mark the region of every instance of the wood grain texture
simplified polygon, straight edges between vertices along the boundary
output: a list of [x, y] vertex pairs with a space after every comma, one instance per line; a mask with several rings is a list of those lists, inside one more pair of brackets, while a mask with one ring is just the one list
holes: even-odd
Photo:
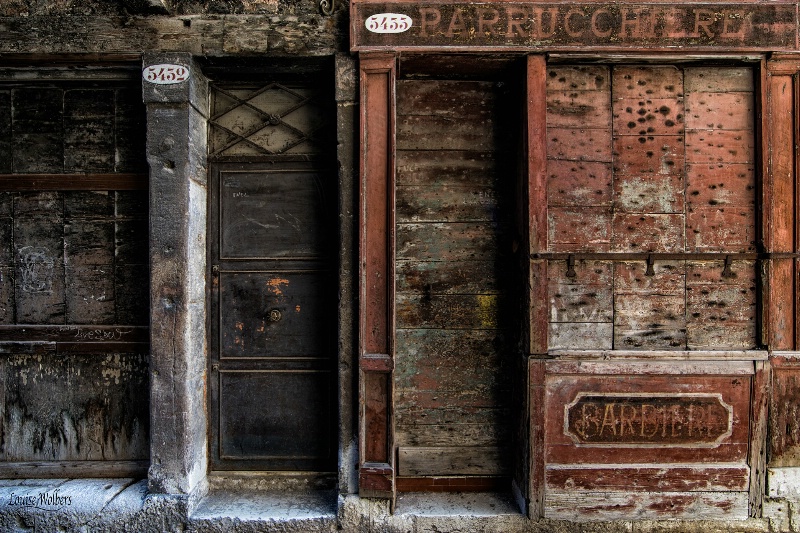
[[[511, 121], [500, 101], [508, 96], [498, 84], [480, 81], [404, 80], [398, 83], [398, 160], [396, 244], [396, 371], [393, 379], [399, 474], [404, 476], [497, 475], [510, 473], [510, 457], [499, 452], [507, 447], [511, 435], [510, 402], [510, 365], [514, 301], [510, 294], [512, 186], [501, 169], [510, 168], [505, 139]], [[446, 447], [458, 446], [461, 454]]]

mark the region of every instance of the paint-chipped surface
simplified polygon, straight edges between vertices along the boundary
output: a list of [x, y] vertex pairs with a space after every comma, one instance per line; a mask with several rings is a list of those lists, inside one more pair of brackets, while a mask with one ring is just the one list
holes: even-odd
[[[581, 67], [555, 66], [547, 68], [547, 99], [549, 248], [554, 252], [642, 254], [640, 261], [579, 258], [571, 270], [564, 260], [551, 261], [548, 270], [550, 349], [749, 349], [757, 346], [755, 311], [756, 303], [755, 260], [733, 256], [727, 267], [723, 255], [755, 252], [755, 184], [753, 74], [748, 68], [610, 67]], [[720, 253], [720, 260], [657, 260], [648, 268], [646, 253]]]
[[11, 355], [0, 360], [0, 374], [2, 378], [2, 440], [0, 444], [0, 456], [7, 462], [60, 461], [146, 460], [149, 454], [149, 434], [148, 397], [140, 393], [148, 387], [147, 354], [73, 355], [66, 357], [51, 354], [35, 355]]
[[492, 82], [439, 81], [400, 81], [398, 87], [396, 271], [396, 356], [394, 377], [395, 441], [398, 451], [398, 471], [400, 476], [497, 475], [509, 472], [509, 373], [513, 301], [509, 288], [512, 282], [509, 195], [503, 170], [511, 159], [503, 136], [509, 129], [500, 110], [507, 94]]

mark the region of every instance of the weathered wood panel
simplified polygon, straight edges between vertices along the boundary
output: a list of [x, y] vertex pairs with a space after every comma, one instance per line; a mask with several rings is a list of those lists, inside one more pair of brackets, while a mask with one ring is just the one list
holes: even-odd
[[613, 216], [613, 250], [621, 252], [657, 252], [676, 253], [684, 250], [684, 214], [656, 214], [646, 213], [638, 214], [618, 213]]
[[[78, 173], [101, 172], [134, 172], [145, 170], [144, 145], [145, 134], [143, 105], [140, 91], [120, 86], [120, 82], [98, 82], [78, 88], [73, 84], [53, 82], [46, 85], [33, 83], [27, 87], [15, 87], [2, 93], [7, 97], [0, 99], [0, 116], [10, 116], [13, 126], [2, 142], [8, 156], [2, 173]], [[4, 122], [0, 118], [0, 129]]]
[[554, 263], [548, 270], [548, 301], [550, 305], [549, 317], [552, 323], [566, 322], [571, 323], [609, 323], [613, 321], [613, 267], [611, 262], [580, 260], [575, 262], [574, 269], [575, 277], [568, 277], [566, 265]]
[[132, 192], [73, 191], [63, 192], [46, 192], [5, 193], [6, 217], [0, 217], [0, 226], [14, 231], [7, 241], [6, 253], [0, 253], [0, 267], [8, 273], [2, 283], [6, 310], [4, 324], [146, 324], [149, 319], [149, 299], [146, 292], [149, 263], [147, 249], [148, 235], [146, 203], [141, 202], [142, 193]]
[[[749, 253], [755, 251], [755, 201], [753, 75], [751, 68], [639, 67], [579, 67], [560, 66], [548, 68], [548, 125], [554, 127], [548, 133], [548, 203], [550, 251], [568, 252], [682, 253], [689, 252]], [[668, 292], [633, 294], [619, 271], [609, 280], [615, 304], [612, 339], [604, 338], [610, 330], [603, 319], [592, 327], [586, 313], [569, 315], [566, 311], [567, 302], [550, 288], [550, 349], [588, 348], [613, 345], [619, 348], [653, 349], [660, 346], [672, 349], [737, 349], [755, 346], [754, 294], [739, 265], [736, 276], [743, 294], [728, 283], [711, 299], [719, 312], [723, 306], [745, 306], [738, 315], [714, 313], [708, 308], [699, 309], [701, 297], [688, 297], [683, 265], [675, 265], [680, 279], [667, 281]], [[604, 116], [596, 107], [606, 101], [613, 114], [611, 138], [598, 139], [571, 121], [569, 102], [593, 116]], [[581, 289], [579, 284], [587, 275], [577, 271], [570, 291], [572, 304], [596, 300], [598, 292], [590, 281]], [[550, 261], [549, 268], [562, 273], [566, 268], [560, 261]], [[664, 275], [656, 263], [655, 278]], [[756, 269], [751, 261], [746, 268]]]
[[584, 520], [624, 520], [633, 517], [640, 519], [661, 519], [683, 517], [695, 520], [743, 520], [748, 518], [748, 492], [639, 493], [633, 492], [554, 491], [548, 491], [545, 518], [568, 520], [578, 515]]
[[502, 99], [510, 98], [502, 86], [489, 82], [424, 80], [404, 80], [398, 84], [398, 150], [396, 247], [395, 266], [397, 274], [394, 397], [394, 415], [399, 474], [404, 476], [499, 475], [510, 472], [511, 457], [502, 453], [510, 438], [510, 339], [516, 306], [509, 292], [512, 250], [510, 226], [512, 207], [505, 152], [512, 146], [503, 140], [511, 130]]
[[554, 466], [546, 469], [546, 482], [548, 490], [626, 491], [679, 492], [747, 491], [750, 471], [747, 465], [729, 465], [699, 464], [693, 467], [660, 465], [646, 466], [629, 466], [616, 465], [612, 468], [600, 468], [594, 465]]
[[610, 206], [612, 202], [612, 171], [610, 163], [548, 160], [547, 165], [547, 200], [548, 206]]
[[796, 467], [800, 462], [800, 362], [795, 354], [787, 353], [772, 358], [772, 367], [771, 396], [769, 402], [770, 410], [768, 440], [769, 454], [769, 466], [776, 467]]
[[148, 388], [147, 354], [88, 355], [18, 354], [5, 356], [0, 361], [0, 371], [3, 377], [3, 440], [0, 444], [0, 457], [9, 462], [43, 461], [114, 460], [146, 460], [149, 456], [149, 422], [148, 397], [140, 392]]
[[723, 275], [725, 268], [723, 261], [705, 262], [688, 261], [687, 265], [686, 280], [686, 310], [687, 346], [691, 349], [700, 349], [709, 346], [725, 349], [756, 349], [756, 269], [753, 261], [731, 261], [730, 273]]
[[[624, 375], [580, 376], [549, 375], [547, 379], [546, 411], [562, 413], [545, 421], [547, 443], [545, 449], [547, 464], [663, 464], [667, 453], [670, 463], [703, 463], [718, 462], [746, 464], [749, 446], [750, 380], [749, 376], [690, 376], [668, 375], [636, 376]], [[576, 411], [577, 420], [565, 421], [570, 405]], [[582, 397], [592, 400], [588, 407], [579, 403]], [[715, 409], [701, 404], [700, 400], [713, 403]]]
[[610, 247], [612, 236], [612, 208], [603, 206], [599, 207], [569, 208], [557, 206], [553, 206], [548, 209], [548, 242], [552, 251], [607, 251]]
[[508, 461], [503, 457], [509, 452], [495, 447], [426, 447], [398, 447], [398, 474], [403, 476], [432, 475], [495, 475], [507, 473]]

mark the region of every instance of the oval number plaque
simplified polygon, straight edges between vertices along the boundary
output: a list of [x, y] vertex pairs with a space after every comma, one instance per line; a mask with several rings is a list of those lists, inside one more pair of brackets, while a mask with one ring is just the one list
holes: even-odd
[[385, 34], [401, 33], [406, 31], [412, 27], [412, 19], [408, 16], [403, 14], [389, 13], [380, 13], [371, 16], [365, 20], [365, 26], [369, 32]]
[[169, 64], [158, 64], [145, 67], [143, 71], [143, 79], [148, 82], [156, 84], [165, 85], [182, 83], [188, 79], [189, 75], [189, 68], [183, 65]]

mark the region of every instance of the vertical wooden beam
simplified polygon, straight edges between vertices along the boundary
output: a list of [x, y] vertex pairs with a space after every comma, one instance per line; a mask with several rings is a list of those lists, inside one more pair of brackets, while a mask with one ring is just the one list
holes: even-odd
[[[546, 67], [544, 55], [528, 56], [526, 101], [527, 113], [527, 173], [528, 253], [546, 252], [548, 248], [547, 178], [546, 113]], [[530, 261], [529, 320], [529, 340], [528, 349], [530, 354], [544, 354], [547, 350], [548, 317], [547, 312], [547, 263], [543, 260]]]
[[360, 171], [361, 179], [360, 210], [360, 321], [359, 349], [360, 359], [360, 443], [359, 492], [361, 496], [393, 499], [395, 487], [391, 409], [393, 360], [394, 296], [394, 189], [395, 90], [396, 60], [394, 54], [366, 54], [360, 57], [361, 119]]
[[[528, 275], [528, 332], [529, 370], [528, 374], [529, 452], [529, 495], [528, 516], [534, 519], [543, 517], [544, 485], [544, 362], [536, 358], [547, 353], [548, 341], [547, 260], [530, 260]], [[527, 170], [528, 254], [548, 251], [547, 172], [546, 107], [546, 63], [543, 55], [528, 56], [527, 71], [526, 109], [527, 123]]]
[[761, 517], [766, 488], [767, 444], [768, 423], [771, 377], [771, 366], [769, 361], [756, 361], [753, 380], [750, 417], [751, 423], [751, 430], [748, 463], [750, 467], [749, 500], [749, 512], [751, 517]]
[[[764, 175], [762, 186], [762, 238], [766, 252], [779, 254], [796, 252], [797, 159], [795, 154], [797, 101], [797, 74], [792, 65], [785, 65], [780, 62], [768, 62], [767, 67], [766, 94], [763, 134], [765, 140]], [[763, 324], [764, 339], [771, 350], [795, 350], [797, 333], [796, 310], [795, 259], [788, 257], [774, 257], [765, 264]]]

